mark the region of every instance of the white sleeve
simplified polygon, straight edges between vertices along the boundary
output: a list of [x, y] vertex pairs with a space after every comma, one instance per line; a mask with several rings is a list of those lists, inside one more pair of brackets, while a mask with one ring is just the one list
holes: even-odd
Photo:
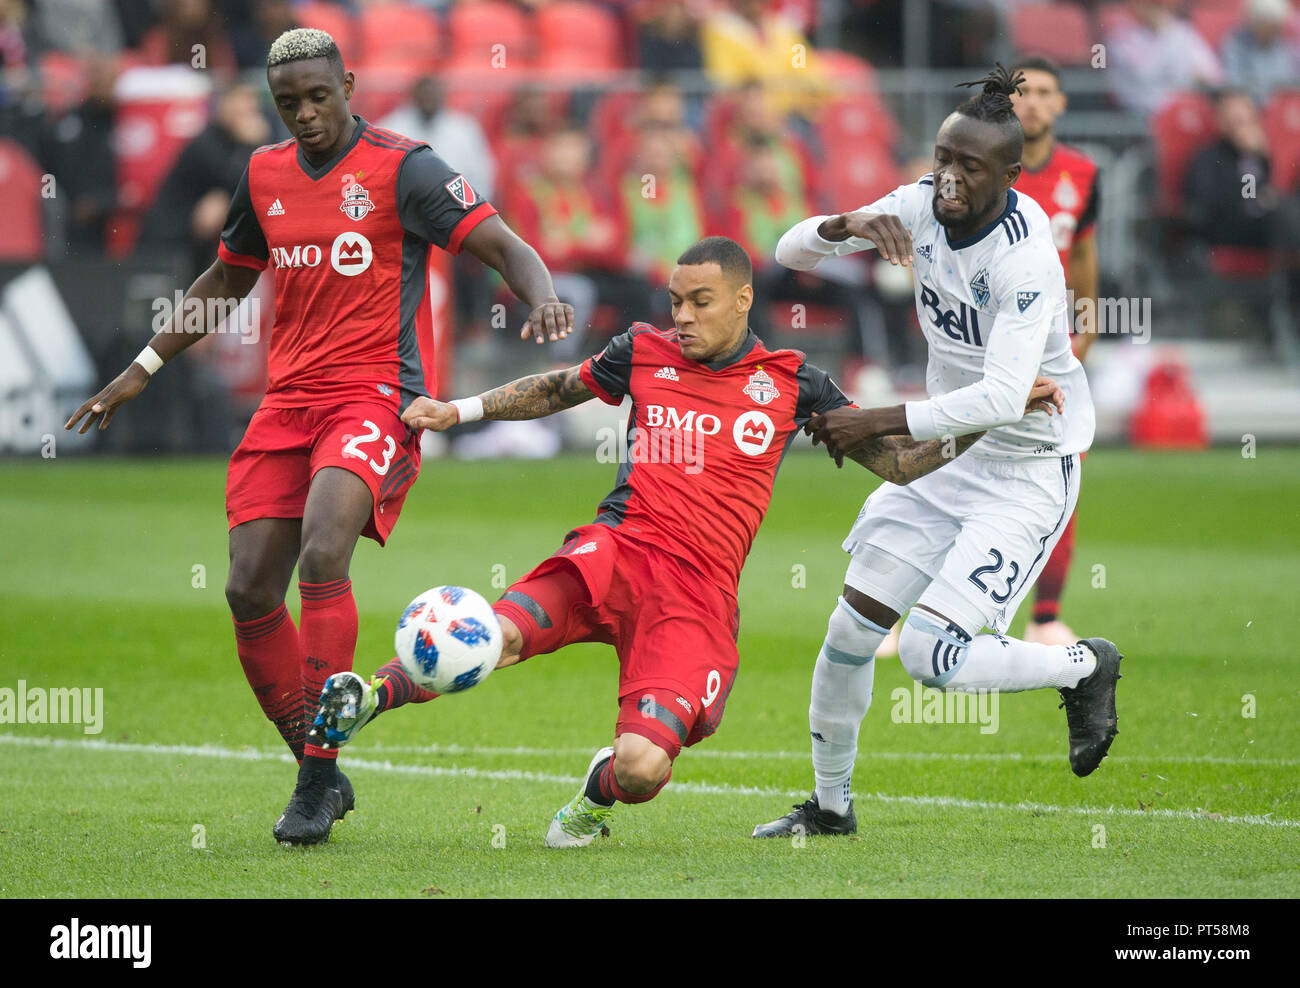
[[[851, 237], [843, 241], [830, 241], [821, 237], [818, 230], [822, 222], [833, 217], [826, 215], [819, 215], [801, 221], [784, 234], [776, 247], [775, 258], [781, 265], [796, 270], [811, 270], [826, 257], [843, 255], [874, 248], [875, 244], [870, 239]], [[897, 215], [910, 232], [917, 214], [917, 199], [928, 195], [918, 183], [900, 187], [870, 205], [860, 207], [859, 212]]]
[[988, 336], [981, 380], [929, 400], [907, 402], [905, 407], [910, 436], [919, 441], [966, 434], [1013, 424], [1024, 418], [1026, 401], [1040, 369], [1049, 331], [1061, 300], [1059, 292], [1051, 289], [1060, 279], [1031, 250], [1018, 250], [1003, 258], [990, 275], [990, 288], [999, 308]]

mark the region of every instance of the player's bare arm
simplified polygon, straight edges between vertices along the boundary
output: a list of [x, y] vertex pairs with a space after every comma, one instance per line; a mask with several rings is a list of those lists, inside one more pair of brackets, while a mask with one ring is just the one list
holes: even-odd
[[841, 467], [845, 455], [876, 475], [893, 484], [904, 486], [950, 462], [984, 436], [984, 431], [956, 438], [951, 444], [946, 441], [934, 440], [918, 442], [908, 437], [888, 436], [874, 439], [852, 452], [835, 456], [837, 467]]
[[476, 226], [464, 239], [463, 248], [500, 273], [516, 297], [531, 307], [529, 321], [521, 330], [520, 339], [532, 337], [540, 344], [548, 339], [553, 342], [565, 338], [573, 329], [573, 307], [558, 300], [549, 272], [534, 249], [514, 233], [499, 216], [492, 216]]
[[[1071, 247], [1068, 270], [1068, 286], [1074, 294], [1075, 313], [1081, 299], [1096, 300], [1098, 288], [1098, 267], [1095, 235], [1090, 235], [1074, 241]], [[1100, 327], [1097, 323], [1097, 310], [1094, 305], [1092, 322], [1087, 331], [1078, 330], [1074, 339], [1074, 351], [1079, 360], [1084, 361], [1089, 350], [1095, 341]]]
[[[844, 456], [852, 453], [881, 438], [896, 437], [903, 449], [908, 442], [920, 447], [928, 444], [911, 440], [908, 430], [904, 404], [887, 408], [861, 409], [845, 406], [812, 417], [805, 426], [805, 432], [812, 436], [814, 444], [825, 443], [829, 454], [842, 466]], [[1064, 394], [1054, 380], [1039, 376], [1035, 381], [1026, 401], [1025, 414], [1040, 411], [1050, 415], [1063, 411]], [[933, 469], [943, 464], [939, 462], [929, 468]], [[919, 461], [924, 462], [927, 458], [921, 454]], [[862, 465], [879, 473], [866, 463]], [[883, 448], [888, 449], [892, 444], [886, 444]]]
[[[595, 397], [581, 379], [578, 365], [569, 368], [523, 378], [479, 395], [483, 420], [524, 420], [540, 418], [585, 402]], [[402, 415], [402, 419], [409, 427], [443, 431], [461, 422], [460, 409], [454, 404], [420, 396], [413, 401]]]
[[820, 224], [817, 232], [825, 240], [838, 242], [854, 237], [870, 240], [877, 248], [881, 256], [893, 264], [911, 265], [912, 251], [911, 235], [898, 216], [891, 214], [878, 214], [856, 211], [831, 217]]
[[[201, 312], [208, 313], [214, 309], [206, 303], [211, 299], [244, 299], [255, 285], [260, 272], [249, 268], [227, 264], [219, 259], [197, 278], [186, 293], [184, 300], [161, 330], [151, 338], [149, 346], [165, 363], [218, 327], [205, 325], [202, 332], [187, 331], [175, 326], [176, 320], [191, 310], [190, 300], [199, 300]], [[137, 396], [147, 384], [150, 374], [140, 363], [134, 361], [102, 390], [82, 404], [65, 424], [65, 429], [73, 429], [84, 416], [84, 422], [78, 432], [84, 435], [98, 420], [101, 431], [107, 428], [117, 409], [127, 401]]]

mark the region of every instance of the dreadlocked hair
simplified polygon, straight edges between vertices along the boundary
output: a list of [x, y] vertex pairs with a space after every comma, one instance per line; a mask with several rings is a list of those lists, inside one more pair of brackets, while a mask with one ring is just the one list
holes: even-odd
[[996, 62], [994, 70], [980, 79], [958, 84], [958, 87], [984, 87], [981, 93], [968, 99], [956, 108], [956, 113], [1000, 126], [1006, 136], [1005, 155], [1010, 162], [1018, 161], [1023, 148], [1024, 134], [1011, 99], [1012, 95], [1019, 92], [1025, 80], [1024, 74], [1021, 70], [1008, 71], [1000, 62]]
[[996, 62], [994, 70], [980, 79], [957, 84], [955, 88], [983, 86], [982, 93], [969, 99], [958, 107], [956, 112], [979, 119], [998, 123], [1015, 118], [1011, 96], [1019, 91], [1025, 80], [1024, 72], [1017, 70], [1011, 73], [1000, 62]]

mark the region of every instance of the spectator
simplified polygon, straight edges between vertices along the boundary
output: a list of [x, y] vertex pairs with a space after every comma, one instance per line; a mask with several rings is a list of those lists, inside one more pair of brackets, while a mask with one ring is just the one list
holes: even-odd
[[807, 185], [800, 161], [773, 136], [753, 132], [747, 137], [737, 178], [727, 203], [726, 235], [740, 243], [752, 257], [756, 272], [763, 272], [775, 267], [774, 250], [782, 234], [808, 216], [817, 213], [807, 194]]
[[473, 116], [445, 108], [445, 89], [440, 81], [430, 75], [417, 80], [413, 88], [410, 102], [399, 107], [379, 122], [380, 126], [426, 143], [452, 167], [461, 172], [482, 197], [491, 200], [495, 191], [496, 163], [483, 131]]
[[719, 9], [703, 23], [702, 38], [706, 71], [716, 86], [733, 87], [750, 80], [761, 80], [775, 93], [781, 111], [812, 112], [817, 94], [826, 91], [826, 82], [813, 63], [810, 45], [795, 25], [773, 8], [767, 0], [734, 0], [732, 9]]
[[272, 136], [269, 124], [259, 107], [260, 89], [247, 83], [231, 87], [219, 97], [213, 121], [184, 148], [164, 182], [142, 226], [138, 250], [157, 253], [189, 251], [191, 279], [212, 261], [213, 248], [225, 222], [230, 201], [252, 152]]
[[1270, 153], [1257, 106], [1247, 93], [1228, 89], [1216, 96], [1217, 141], [1197, 153], [1189, 167], [1185, 182], [1185, 215], [1189, 231], [1213, 251], [1219, 247], [1265, 249], [1271, 245], [1272, 231], [1271, 218], [1277, 207], [1277, 194], [1270, 185]]
[[536, 174], [522, 178], [507, 189], [506, 216], [523, 239], [535, 247], [552, 273], [560, 297], [575, 304], [575, 333], [557, 356], [579, 351], [597, 303], [609, 303], [619, 310], [622, 327], [643, 317], [650, 303], [648, 285], [641, 277], [626, 273], [623, 245], [627, 241], [614, 212], [600, 204], [590, 188], [591, 141], [583, 128], [568, 123], [545, 137]]
[[5, 90], [11, 85], [8, 79], [15, 78], [27, 68], [28, 55], [24, 29], [26, 18], [26, 11], [20, 0], [0, 0], [0, 70], [5, 76]]
[[1212, 48], [1190, 24], [1176, 15], [1177, 0], [1133, 0], [1130, 6], [1135, 21], [1126, 24], [1108, 44], [1113, 94], [1120, 105], [1129, 110], [1148, 115], [1159, 109], [1173, 94], [1200, 86], [1218, 85], [1223, 71]]
[[1225, 79], [1229, 85], [1245, 91], [1260, 105], [1265, 104], [1276, 89], [1300, 87], [1300, 49], [1285, 35], [1286, 23], [1291, 13], [1290, 4], [1285, 0], [1249, 0], [1244, 24], [1225, 40], [1222, 51]]
[[671, 103], [660, 97], [651, 97], [649, 107], [643, 103], [633, 153], [618, 182], [617, 203], [626, 237], [626, 251], [630, 268], [643, 276], [657, 289], [665, 285], [683, 244], [692, 244], [704, 236], [703, 211], [693, 166], [691, 136], [680, 120], [680, 94], [674, 114]]
[[650, 72], [702, 71], [704, 66], [700, 40], [700, 22], [685, 0], [647, 0], [634, 13], [640, 68]]
[[105, 224], [117, 203], [115, 158], [109, 149], [116, 111], [114, 88], [118, 72], [115, 57], [97, 53], [86, 55], [87, 93], [83, 102], [48, 126], [42, 140], [42, 164], [56, 179], [56, 199], [69, 204], [66, 219], [67, 248], [70, 254], [97, 255], [104, 251]]
[[156, 66], [178, 64], [233, 73], [236, 67], [234, 53], [222, 20], [208, 0], [162, 0], [160, 21], [144, 35], [139, 49], [143, 64]]

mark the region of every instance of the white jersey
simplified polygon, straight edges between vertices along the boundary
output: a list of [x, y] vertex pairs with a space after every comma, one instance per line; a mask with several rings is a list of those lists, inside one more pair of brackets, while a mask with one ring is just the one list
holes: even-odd
[[[989, 430], [965, 455], [1000, 460], [1066, 456], [1088, 450], [1094, 436], [1095, 414], [1085, 372], [1071, 349], [1064, 275], [1045, 211], [1032, 199], [1008, 189], [1005, 211], [985, 227], [965, 239], [952, 241], [932, 211], [933, 179], [929, 174], [913, 184], [903, 186], [860, 211], [896, 215], [912, 235], [916, 309], [928, 345], [927, 388], [930, 399], [905, 404], [910, 435], [917, 441]], [[876, 246], [867, 238], [827, 241], [816, 232], [827, 215], [804, 220], [781, 237], [775, 259], [786, 267], [808, 271], [828, 256], [847, 254]], [[1065, 394], [1065, 409], [1062, 415], [1022, 414], [1033, 381], [1039, 374], [1053, 378]]]

